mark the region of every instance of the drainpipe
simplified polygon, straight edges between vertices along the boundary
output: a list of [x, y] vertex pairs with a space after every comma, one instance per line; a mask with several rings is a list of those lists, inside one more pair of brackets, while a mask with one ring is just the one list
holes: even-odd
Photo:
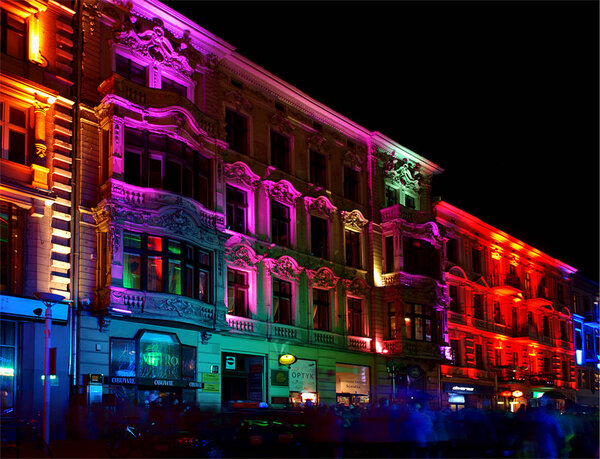
[[70, 366], [69, 371], [71, 390], [77, 394], [78, 390], [79, 357], [78, 353], [80, 308], [79, 295], [80, 249], [80, 216], [79, 207], [81, 192], [79, 187], [81, 170], [80, 128], [81, 130], [80, 111], [82, 52], [83, 39], [82, 32], [82, 20], [83, 4], [81, 0], [75, 0], [74, 34], [76, 38], [76, 49], [74, 53], [75, 82], [74, 106], [73, 115], [74, 125], [73, 134], [74, 156], [72, 166], [72, 178], [71, 182], [72, 190], [71, 223], [71, 252], [72, 256], [71, 275], [72, 309], [70, 313], [71, 323], [70, 332], [71, 336], [69, 341], [70, 353], [69, 360]]

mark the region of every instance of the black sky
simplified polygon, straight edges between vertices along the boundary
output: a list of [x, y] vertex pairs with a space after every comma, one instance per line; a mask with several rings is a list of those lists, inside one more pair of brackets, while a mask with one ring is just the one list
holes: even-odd
[[379, 131], [442, 167], [446, 171], [434, 179], [433, 194], [577, 269], [597, 283], [599, 276], [599, 229], [598, 2], [356, 2], [203, 2], [178, 0], [165, 2], [236, 48], [239, 53], [338, 112], [370, 130]]

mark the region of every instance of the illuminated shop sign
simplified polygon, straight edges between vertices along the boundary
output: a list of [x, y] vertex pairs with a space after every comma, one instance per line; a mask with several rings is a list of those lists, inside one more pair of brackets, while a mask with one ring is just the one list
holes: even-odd
[[316, 393], [317, 367], [316, 362], [311, 360], [304, 360], [298, 359], [295, 363], [290, 366], [289, 375], [289, 390], [291, 391], [311, 393]]
[[480, 394], [493, 395], [494, 391], [494, 388], [490, 386], [483, 386], [467, 384], [455, 383], [450, 383], [446, 382], [443, 386], [443, 391], [447, 393], [466, 394], [464, 395], [473, 394]]
[[365, 366], [336, 363], [336, 393], [340, 394], [370, 395], [370, 378], [369, 367]]
[[294, 355], [290, 354], [279, 355], [279, 363], [282, 365], [289, 365], [294, 364], [295, 361], [296, 363], [296, 358]]
[[147, 378], [125, 377], [114, 376], [104, 377], [105, 384], [110, 385], [135, 385], [159, 387], [176, 387], [200, 389], [204, 387], [202, 382], [178, 380], [171, 380]]

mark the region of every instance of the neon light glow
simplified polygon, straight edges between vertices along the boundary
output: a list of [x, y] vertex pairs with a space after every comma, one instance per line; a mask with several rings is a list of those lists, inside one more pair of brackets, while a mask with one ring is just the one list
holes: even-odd
[[133, 312], [129, 310], [118, 308], [111, 307], [111, 311], [118, 313], [128, 314], [132, 314]]
[[0, 367], [0, 376], [14, 377], [14, 368], [8, 367]]
[[533, 393], [533, 398], [537, 399], [542, 397], [544, 393], [543, 392], [539, 392], [535, 391]]
[[35, 14], [29, 18], [28, 24], [29, 34], [29, 44], [28, 57], [30, 61], [40, 64], [43, 64], [43, 61], [41, 57], [40, 50], [39, 24], [39, 20]]
[[576, 357], [576, 361], [577, 365], [582, 365], [583, 363], [583, 351], [581, 350], [577, 350], [575, 351]]
[[512, 392], [512, 396], [516, 397], [520, 397], [523, 396], [523, 392], [519, 390], [516, 390]]

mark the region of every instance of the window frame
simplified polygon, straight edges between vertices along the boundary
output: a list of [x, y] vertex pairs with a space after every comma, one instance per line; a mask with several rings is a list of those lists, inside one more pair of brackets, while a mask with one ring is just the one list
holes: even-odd
[[329, 184], [328, 175], [328, 155], [313, 149], [309, 149], [309, 182], [318, 187], [324, 189], [328, 189]]
[[[0, 51], [3, 54], [22, 60], [26, 59], [28, 48], [29, 25], [27, 19], [22, 18], [2, 7], [0, 12], [1, 16], [0, 21], [1, 26], [0, 35], [1, 33], [0, 42], [2, 45]], [[22, 47], [21, 53], [12, 53], [12, 50], [8, 49], [9, 39], [9, 31], [17, 34], [22, 33], [22, 36], [19, 41]], [[23, 24], [23, 29], [18, 30], [8, 24], [9, 14], [12, 19]]]
[[[290, 174], [292, 169], [292, 142], [290, 136], [285, 135], [273, 128], [270, 128], [269, 133], [269, 142], [270, 164], [278, 170]], [[286, 145], [286, 155], [284, 167], [282, 167], [281, 160], [281, 154], [275, 155], [274, 140], [275, 138], [279, 138], [283, 139], [281, 143]]]
[[[315, 215], [309, 214], [310, 247], [310, 253], [312, 256], [324, 259], [330, 259], [330, 254], [331, 250], [330, 245], [330, 222], [328, 219]], [[321, 228], [316, 228], [315, 222], [322, 226]], [[320, 239], [317, 240], [315, 236], [320, 236]]]
[[[162, 293], [192, 298], [211, 305], [214, 300], [214, 253], [211, 251], [185, 241], [165, 236], [137, 232], [123, 229], [123, 286], [128, 289], [154, 293]], [[133, 254], [139, 256], [140, 262], [140, 289], [125, 285], [125, 277], [127, 270], [125, 259], [125, 254]], [[149, 257], [154, 257], [160, 260], [161, 269], [160, 274], [161, 289], [155, 290], [149, 290]], [[169, 276], [169, 267], [172, 260], [178, 262], [180, 267], [179, 288], [180, 293], [170, 291]], [[125, 243], [127, 233], [140, 236], [140, 247], [128, 247]], [[161, 250], [152, 250], [149, 246], [148, 237], [161, 239]], [[191, 286], [192, 296], [186, 295], [190, 288], [187, 281], [187, 267], [193, 268], [193, 286]], [[179, 244], [180, 248], [179, 256], [169, 251], [169, 242], [175, 242]], [[203, 273], [206, 277], [206, 291], [202, 296], [200, 292], [201, 284], [200, 279]], [[207, 256], [208, 264], [202, 261], [203, 257]], [[192, 256], [188, 255], [190, 249]]]
[[345, 198], [358, 203], [360, 202], [361, 195], [360, 178], [360, 172], [354, 168], [346, 165], [344, 165], [343, 186], [343, 194]]
[[[1, 158], [16, 164], [20, 164], [25, 166], [29, 166], [32, 160], [32, 153], [30, 145], [32, 138], [30, 124], [31, 120], [30, 111], [31, 107], [16, 100], [8, 97], [3, 97], [0, 103], [0, 133], [1, 141], [0, 148]], [[11, 131], [23, 136], [23, 161], [17, 161], [10, 157], [11, 150], [10, 146], [11, 136]], [[24, 116], [24, 126], [11, 123], [10, 116], [11, 108], [22, 112]]]
[[[365, 309], [363, 305], [364, 300], [366, 299], [355, 296], [349, 295], [346, 298], [347, 322], [347, 327], [348, 335], [363, 337], [367, 335], [365, 328], [366, 324], [365, 317]], [[359, 327], [359, 330], [355, 329]], [[359, 321], [356, 320], [358, 317]]]
[[[226, 105], [225, 110], [226, 140], [229, 150], [246, 155], [250, 155], [250, 118], [246, 115], [227, 106]], [[244, 122], [242, 127], [240, 127], [240, 123], [236, 124], [235, 121], [241, 122], [243, 120]], [[241, 129], [241, 133], [237, 131]], [[237, 138], [241, 135], [241, 139]]]
[[[404, 325], [406, 338], [413, 341], [439, 343], [442, 335], [441, 326], [442, 322], [437, 311], [432, 307], [428, 305], [419, 303], [410, 303], [406, 302], [404, 305]], [[430, 339], [427, 339], [427, 323], [429, 320]], [[419, 328], [421, 331], [421, 339], [417, 335]], [[421, 324], [419, 327], [417, 319], [421, 319]], [[417, 312], [417, 306], [420, 306], [420, 312]]]
[[[363, 261], [362, 246], [362, 232], [355, 231], [345, 226], [344, 230], [345, 260], [345, 264], [356, 269], [363, 269], [364, 265]], [[352, 234], [350, 238], [348, 238], [348, 234]]]
[[[312, 326], [314, 330], [331, 332], [331, 313], [332, 307], [331, 294], [331, 290], [321, 288], [313, 287], [311, 292], [312, 294]], [[328, 300], [326, 302], [322, 301], [319, 295]], [[316, 292], [320, 292], [317, 296]]]
[[[251, 273], [233, 266], [227, 266], [227, 275], [226, 279], [227, 283], [226, 289], [227, 293], [226, 297], [227, 297], [228, 314], [240, 317], [250, 318], [250, 297]], [[245, 293], [245, 303], [240, 311], [236, 301], [232, 306], [230, 296], [230, 290], [233, 290], [234, 294], [233, 297], [236, 298], [239, 290]], [[229, 277], [230, 272], [243, 275], [245, 278], [245, 283], [238, 282], [237, 279], [232, 282]]]
[[[292, 208], [288, 205], [271, 198], [269, 207], [270, 215], [269, 222], [270, 238], [272, 242], [281, 247], [292, 248], [293, 244], [292, 243]], [[287, 220], [276, 218], [275, 212], [273, 210], [274, 208], [285, 209], [287, 213]], [[285, 235], [287, 240], [286, 244], [282, 244], [282, 237], [280, 229], [284, 225], [286, 226]], [[273, 228], [278, 228], [276, 233]]]
[[[229, 230], [244, 234], [249, 234], [249, 213], [250, 208], [249, 201], [249, 193], [246, 189], [238, 187], [229, 183], [226, 183], [225, 197], [226, 199], [226, 219]], [[236, 211], [240, 210], [243, 211], [243, 228], [240, 230], [235, 223], [239, 223]], [[244, 202], [230, 199], [230, 194], [235, 193], [243, 194], [244, 198]]]
[[[5, 269], [6, 284], [0, 283], [0, 294], [18, 295], [22, 295], [23, 291], [23, 278], [26, 271], [25, 266], [24, 249], [24, 245], [26, 229], [26, 211], [20, 208], [14, 204], [0, 199], [0, 210], [3, 214], [5, 211], [7, 216], [6, 229], [6, 250], [1, 251], [2, 268], [0, 272]], [[12, 268], [16, 266], [16, 271]]]
[[[273, 276], [271, 284], [272, 304], [272, 322], [284, 325], [293, 326], [295, 322], [294, 305], [294, 286], [292, 281]], [[289, 308], [288, 314], [289, 318], [288, 322], [281, 321], [281, 302], [282, 298], [288, 300]], [[283, 293], [282, 292], [280, 287], [276, 295], [275, 285], [283, 286], [281, 285], [289, 285], [289, 294]], [[276, 306], [275, 298], [279, 299]]]

